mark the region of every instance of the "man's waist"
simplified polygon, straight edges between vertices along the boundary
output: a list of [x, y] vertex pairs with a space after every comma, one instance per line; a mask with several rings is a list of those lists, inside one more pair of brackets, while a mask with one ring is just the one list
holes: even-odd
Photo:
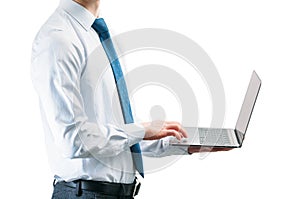
[[76, 189], [77, 194], [80, 195], [82, 191], [90, 191], [105, 194], [110, 195], [113, 193], [114, 195], [123, 196], [134, 196], [138, 194], [139, 190], [141, 184], [140, 183], [136, 178], [133, 183], [129, 184], [121, 183], [114, 183], [101, 181], [83, 180], [79, 180], [68, 182], [63, 181], [55, 183], [65, 186]]

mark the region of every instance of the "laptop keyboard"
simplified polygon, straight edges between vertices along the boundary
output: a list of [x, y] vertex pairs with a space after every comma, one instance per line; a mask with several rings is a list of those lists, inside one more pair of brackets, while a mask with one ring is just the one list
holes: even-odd
[[200, 140], [200, 144], [207, 145], [213, 145], [211, 146], [220, 145], [230, 145], [231, 143], [228, 134], [227, 130], [221, 129], [203, 129], [199, 131]]

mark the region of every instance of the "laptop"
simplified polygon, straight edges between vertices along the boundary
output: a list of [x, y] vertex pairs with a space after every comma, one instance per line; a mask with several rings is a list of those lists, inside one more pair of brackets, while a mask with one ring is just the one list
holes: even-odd
[[198, 146], [218, 148], [240, 148], [245, 138], [245, 136], [249, 123], [254, 107], [261, 85], [261, 81], [259, 77], [255, 71], [253, 71], [247, 91], [240, 112], [235, 128], [236, 129], [212, 128], [186, 127], [185, 128], [189, 135], [189, 138], [183, 141], [178, 141], [174, 140], [170, 142], [170, 145], [175, 146]]

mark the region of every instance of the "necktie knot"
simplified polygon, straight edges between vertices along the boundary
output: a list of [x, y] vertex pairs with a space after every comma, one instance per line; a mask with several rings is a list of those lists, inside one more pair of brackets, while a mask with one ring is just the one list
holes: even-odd
[[97, 18], [94, 22], [92, 26], [92, 27], [98, 34], [102, 34], [106, 32], [108, 32], [108, 28], [103, 18]]

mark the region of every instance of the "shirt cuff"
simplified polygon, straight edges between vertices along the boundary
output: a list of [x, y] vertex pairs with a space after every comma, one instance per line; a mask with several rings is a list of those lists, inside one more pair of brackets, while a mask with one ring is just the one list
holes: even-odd
[[188, 153], [188, 146], [174, 146], [170, 144], [170, 143], [173, 138], [171, 137], [167, 137], [163, 139], [164, 146], [165, 150], [164, 155], [190, 155], [190, 153]]
[[127, 135], [128, 137], [128, 145], [131, 146], [142, 141], [145, 135], [145, 130], [143, 126], [139, 124], [135, 123], [130, 123], [132, 124], [128, 124], [124, 125], [123, 129]]

